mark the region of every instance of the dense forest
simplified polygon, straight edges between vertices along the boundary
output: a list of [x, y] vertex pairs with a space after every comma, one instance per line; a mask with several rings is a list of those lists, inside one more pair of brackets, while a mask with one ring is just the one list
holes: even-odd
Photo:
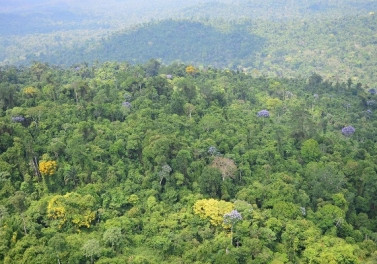
[[219, 19], [215, 20], [177, 20], [171, 19], [140, 24], [107, 34], [106, 28], [90, 29], [83, 26], [81, 30], [75, 29], [46, 34], [36, 34], [21, 36], [0, 36], [0, 65], [28, 65], [34, 61], [41, 61], [57, 65], [69, 66], [76, 63], [88, 62], [125, 61], [135, 64], [142, 64], [153, 58], [157, 58], [166, 65], [177, 61], [198, 66], [224, 67], [235, 70], [242, 69], [256, 77], [261, 76], [308, 78], [315, 72], [333, 82], [346, 82], [350, 77], [354, 83], [362, 82], [370, 86], [377, 86], [377, 78], [374, 73], [377, 63], [373, 58], [377, 56], [376, 39], [377, 17], [373, 12], [367, 12], [362, 15], [341, 17], [334, 16], [315, 18], [301, 18], [285, 20], [260, 20], [241, 19], [232, 21]]
[[247, 26], [238, 25], [225, 31], [198, 22], [169, 20], [156, 23], [148, 23], [139, 28], [116, 34], [96, 44], [90, 41], [80, 48], [68, 49], [57, 53], [49, 54], [41, 54], [33, 59], [51, 62], [60, 65], [71, 65], [78, 62], [85, 61], [128, 61], [135, 64], [147, 62], [151, 58], [159, 58], [164, 62], [171, 63], [175, 61], [181, 61], [207, 65], [211, 65], [218, 68], [230, 66], [232, 68], [242, 65], [246, 62], [252, 61], [255, 57], [255, 53], [263, 47], [264, 39], [256, 35], [253, 35], [247, 32]]
[[253, 67], [266, 75], [271, 75], [288, 77], [309, 76], [314, 72], [319, 73], [326, 79], [334, 82], [339, 81], [346, 81], [349, 77], [355, 82], [362, 82], [371, 85], [377, 86], [377, 80], [374, 72], [377, 66], [376, 61], [372, 58], [377, 56], [376, 39], [377, 17], [373, 11], [369, 13], [361, 16], [352, 16], [337, 18], [330, 17], [326, 18], [307, 20], [296, 20], [277, 23], [263, 22], [255, 24], [251, 29], [251, 33], [258, 36], [262, 36], [267, 41], [265, 47], [256, 56]]
[[151, 60], [141, 65], [114, 62], [78, 64], [66, 69], [38, 62], [26, 67], [7, 66], [0, 69], [0, 263], [254, 263], [377, 263], [377, 144], [376, 89], [350, 79], [346, 81], [332, 82], [315, 73], [308, 78], [284, 78], [257, 76], [240, 71], [227, 70], [176, 63], [164, 65], [157, 60]]

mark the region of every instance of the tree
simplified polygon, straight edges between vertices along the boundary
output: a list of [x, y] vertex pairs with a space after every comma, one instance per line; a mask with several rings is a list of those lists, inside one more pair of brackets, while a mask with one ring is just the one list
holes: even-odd
[[208, 167], [205, 167], [198, 181], [200, 188], [203, 193], [208, 195], [211, 197], [221, 197], [222, 191], [222, 175], [219, 169], [218, 168], [210, 167], [206, 166]]
[[270, 114], [268, 110], [262, 110], [258, 112], [257, 115], [259, 117], [264, 117], [265, 118], [270, 117]]
[[222, 179], [224, 182], [226, 178], [234, 178], [237, 170], [237, 166], [235, 165], [234, 161], [228, 158], [222, 157], [215, 157], [211, 164], [211, 167], [217, 168], [221, 173], [222, 177]]
[[303, 260], [307, 263], [317, 263], [321, 264], [332, 263], [347, 263], [354, 264], [361, 263], [358, 258], [357, 251], [361, 249], [355, 245], [348, 244], [343, 240], [339, 238], [327, 236], [324, 236], [318, 240], [311, 243], [307, 245], [307, 247], [303, 253]]
[[343, 172], [339, 169], [338, 164], [334, 163], [330, 163], [324, 164], [322, 163], [310, 162], [305, 169], [305, 189], [311, 198], [312, 202], [315, 203], [318, 198], [326, 199], [330, 199], [332, 195], [341, 191], [345, 183], [345, 178]]
[[15, 106], [17, 97], [16, 95], [17, 89], [15, 85], [4, 82], [0, 82], [0, 110], [5, 110], [13, 108]]
[[196, 98], [197, 94], [196, 86], [195, 85], [191, 80], [184, 78], [179, 78], [181, 79], [177, 79], [176, 84], [177, 87], [179, 92], [190, 102], [191, 102]]
[[61, 261], [65, 254], [66, 254], [68, 247], [67, 243], [64, 236], [63, 235], [58, 233], [59, 234], [55, 234], [48, 242], [48, 244], [51, 249], [56, 256], [59, 264], [63, 263]]
[[308, 88], [314, 91], [318, 89], [318, 86], [322, 83], [323, 79], [319, 74], [315, 73], [314, 73], [309, 77], [308, 84]]
[[193, 207], [194, 213], [199, 215], [201, 218], [208, 219], [212, 225], [217, 226], [224, 224], [224, 215], [229, 213], [233, 210], [234, 206], [232, 203], [221, 200], [209, 199], [204, 199], [196, 201]]
[[222, 122], [224, 121], [222, 116], [215, 114], [207, 114], [203, 116], [199, 123], [199, 127], [202, 131], [207, 132], [207, 133], [217, 129], [221, 126]]
[[320, 231], [312, 222], [305, 219], [297, 219], [299, 220], [290, 221], [286, 222], [285, 226], [281, 235], [281, 241], [285, 248], [284, 252], [288, 257], [290, 261], [294, 263], [298, 260], [300, 255], [301, 255], [303, 250], [313, 243], [319, 239], [321, 235]]
[[26, 235], [28, 234], [26, 226], [26, 221], [24, 216], [24, 212], [27, 208], [27, 202], [25, 193], [21, 192], [23, 191], [20, 191], [16, 192], [14, 196], [13, 196], [9, 199], [11, 204], [12, 204], [17, 213], [20, 215], [22, 220], [24, 233]]
[[187, 73], [191, 75], [194, 75], [197, 71], [197, 70], [194, 66], [190, 65], [188, 66], [187, 66], [185, 70], [186, 72]]
[[171, 102], [170, 104], [171, 112], [175, 114], [182, 115], [184, 112], [184, 106], [186, 102], [182, 95], [180, 93], [176, 92], [174, 92], [172, 96]]
[[184, 106], [184, 110], [187, 115], [191, 120], [192, 114], [195, 110], [195, 106], [189, 103], [186, 103]]
[[342, 224], [345, 220], [345, 212], [340, 208], [334, 205], [331, 204], [327, 204], [319, 208], [313, 216], [314, 218], [315, 216], [314, 222], [325, 232], [330, 229], [334, 227], [337, 227]]
[[4, 220], [5, 220], [5, 218], [9, 216], [9, 215], [8, 211], [6, 207], [2, 205], [0, 205], [0, 225], [2, 225]]
[[84, 227], [88, 228], [91, 226], [91, 222], [95, 219], [96, 213], [94, 210], [95, 204], [95, 200], [90, 194], [82, 196], [76, 193], [68, 193], [65, 195], [56, 195], [52, 197], [48, 203], [47, 208], [47, 214], [50, 219], [56, 220], [59, 228], [61, 228], [67, 224], [69, 226], [73, 224], [76, 228]]
[[94, 239], [90, 239], [85, 242], [81, 249], [85, 257], [90, 257], [90, 263], [94, 264], [94, 257], [98, 256], [99, 255], [101, 250], [100, 245], [98, 240]]
[[161, 65], [161, 63], [155, 59], [151, 59], [146, 63], [145, 68], [146, 75], [149, 77], [153, 77], [157, 75], [160, 67]]
[[240, 213], [236, 210], [233, 210], [229, 213], [224, 214], [224, 224], [232, 226], [231, 227], [231, 245], [233, 245], [233, 232], [235, 224], [242, 220], [242, 217]]
[[274, 204], [272, 212], [272, 215], [278, 219], [295, 219], [301, 215], [301, 217], [304, 213], [301, 211], [300, 210], [299, 206], [296, 205], [292, 203], [281, 201]]
[[318, 142], [316, 140], [312, 139], [307, 139], [309, 140], [304, 141], [301, 148], [301, 154], [305, 162], [318, 161], [321, 155], [321, 153]]
[[347, 126], [343, 128], [342, 129], [342, 134], [346, 136], [350, 136], [354, 134], [355, 132], [355, 128], [352, 126]]
[[25, 87], [22, 92], [26, 99], [27, 105], [30, 106], [35, 106], [36, 104], [36, 100], [39, 94], [39, 90], [37, 88], [30, 86], [26, 87]]
[[144, 145], [142, 155], [143, 153], [143, 160], [145, 168], [148, 169], [152, 168], [154, 166], [163, 166], [167, 161], [170, 157], [171, 149], [175, 143], [169, 135], [163, 134], [152, 134], [147, 135], [144, 141]]
[[57, 167], [57, 162], [52, 160], [42, 160], [39, 164], [39, 170], [43, 176], [49, 176], [53, 175], [56, 171]]
[[187, 171], [189, 167], [192, 160], [192, 156], [190, 152], [189, 151], [185, 149], [182, 149], [177, 153], [173, 167], [175, 168], [175, 170], [180, 172], [186, 176], [187, 175]]
[[114, 251], [121, 244], [123, 236], [121, 230], [121, 228], [117, 227], [113, 227], [106, 230], [103, 235], [103, 239], [106, 244], [110, 244]]
[[35, 75], [36, 79], [38, 82], [41, 81], [41, 77], [44, 72], [48, 69], [48, 66], [45, 64], [39, 62], [35, 62], [30, 68], [31, 72]]
[[[160, 76], [156, 76], [152, 78], [147, 79], [146, 87], [150, 90], [153, 89], [156, 91], [159, 96], [163, 95], [167, 97], [169, 99], [173, 91], [173, 89], [170, 84], [170, 83], [167, 82], [166, 78], [164, 78]], [[155, 99], [155, 101], [160, 98], [157, 97], [155, 97], [150, 99]]]

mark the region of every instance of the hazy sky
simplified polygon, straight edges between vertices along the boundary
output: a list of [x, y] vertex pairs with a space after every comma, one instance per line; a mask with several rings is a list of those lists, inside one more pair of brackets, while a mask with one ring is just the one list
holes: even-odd
[[0, 0], [0, 12], [14, 12], [27, 11], [34, 12], [43, 9], [49, 9], [57, 7], [64, 7], [73, 11], [77, 9], [81, 11], [96, 11], [107, 10], [119, 11], [119, 9], [147, 9], [163, 7], [166, 8], [170, 6], [175, 8], [180, 7], [182, 8], [204, 2], [209, 2], [212, 0], [193, 0], [189, 1], [177, 0], [10, 0]]

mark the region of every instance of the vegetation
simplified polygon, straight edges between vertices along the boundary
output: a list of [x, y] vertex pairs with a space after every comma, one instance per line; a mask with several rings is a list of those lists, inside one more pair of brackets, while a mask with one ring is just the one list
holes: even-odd
[[251, 67], [263, 74], [268, 76], [272, 75], [277, 76], [292, 77], [305, 76], [309, 77], [314, 72], [318, 73], [325, 79], [334, 82], [347, 81], [350, 77], [353, 82], [363, 82], [373, 87], [377, 85], [377, 80], [373, 74], [374, 70], [377, 66], [372, 58], [377, 54], [375, 42], [375, 29], [377, 25], [377, 16], [372, 12], [367, 12], [363, 15], [340, 17], [322, 17], [319, 19], [305, 19], [274, 23], [261, 21], [250, 28], [252, 34], [264, 38], [267, 44], [265, 48], [260, 50], [256, 55], [254, 63]]
[[166, 63], [170, 63], [174, 61], [184, 61], [199, 64], [212, 65], [218, 67], [225, 67], [232, 64], [233, 65], [242, 64], [241, 61], [248, 60], [252, 60], [254, 54], [263, 44], [263, 39], [257, 36], [249, 34], [241, 27], [225, 32], [197, 22], [168, 20], [157, 23], [151, 23], [134, 30], [127, 31], [123, 33], [115, 35], [93, 46], [93, 43], [87, 42], [88, 46], [72, 50], [62, 51], [56, 54], [42, 54], [36, 58], [58, 64], [68, 65], [83, 61], [92, 61], [96, 60], [101, 61], [129, 61], [133, 63], [142, 63], [146, 62], [151, 58], [160, 58]]
[[309, 77], [315, 72], [319, 74], [325, 79], [334, 82], [345, 82], [350, 78], [355, 83], [362, 82], [371, 87], [377, 86], [377, 81], [374, 70], [377, 66], [373, 58], [377, 56], [375, 41], [375, 30], [377, 26], [377, 16], [371, 11], [358, 16], [306, 18], [273, 21], [242, 19], [231, 22], [227, 20], [166, 20], [142, 24], [138, 26], [106, 35], [106, 30], [75, 30], [25, 36], [0, 36], [0, 59], [3, 65], [17, 63], [28, 64], [35, 60], [66, 66], [83, 62], [128, 61], [135, 64], [144, 63], [154, 57], [166, 64], [178, 61], [199, 66], [212, 66], [246, 71], [256, 77], [265, 76], [292, 78]]
[[375, 263], [377, 259], [377, 180], [377, 142], [376, 95], [369, 87], [350, 79], [345, 82], [331, 82], [314, 73], [309, 79], [259, 77], [241, 72], [180, 64], [162, 65], [154, 59], [142, 65], [112, 62], [74, 65], [70, 68], [61, 68], [37, 62], [28, 67], [2, 67], [0, 73], [0, 263], [304, 263]]

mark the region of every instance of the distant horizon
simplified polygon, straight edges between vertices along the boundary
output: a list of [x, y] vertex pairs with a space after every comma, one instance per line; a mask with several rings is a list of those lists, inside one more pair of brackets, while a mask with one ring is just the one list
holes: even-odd
[[[366, 56], [360, 55], [365, 53], [374, 56], [375, 47], [373, 37], [375, 20], [370, 14], [377, 12], [377, 1], [367, 0], [340, 0], [336, 1], [316, 0], [194, 0], [190, 1], [176, 0], [84, 0], [80, 1], [68, 0], [20, 0], [10, 1], [0, 0], [0, 65], [29, 65], [34, 60], [62, 65], [70, 64], [79, 60], [99, 60], [129, 59], [134, 63], [143, 62], [151, 57], [169, 61], [180, 59], [190, 62], [238, 67], [254, 68], [261, 72], [287, 76], [306, 75], [316, 70], [330, 78], [340, 79], [344, 76], [363, 79], [371, 83], [377, 82], [377, 77], [371, 74], [364, 74], [374, 69], [375, 63]], [[181, 41], [162, 28], [158, 29], [159, 36], [148, 35], [138, 36], [131, 40], [124, 37], [128, 30], [151, 26], [150, 22], [164, 21], [165, 20], [182, 20], [198, 22], [224, 32], [229, 31], [235, 26], [246, 34], [252, 34], [258, 39], [265, 39], [265, 44], [258, 53], [244, 48], [254, 45], [244, 41], [240, 49], [235, 48], [240, 41], [232, 40], [226, 45], [233, 48], [220, 54], [235, 54], [223, 60], [220, 56], [209, 56], [214, 46], [212, 41], [205, 41], [208, 34], [196, 36], [194, 27], [182, 33], [190, 36], [191, 47], [184, 44], [173, 45]], [[214, 40], [225, 44], [226, 38], [220, 37]], [[151, 40], [152, 36], [156, 48], [152, 51]], [[242, 23], [250, 23], [254, 25], [245, 28]], [[157, 43], [167, 43], [156, 49]], [[168, 46], [175, 52], [165, 52]], [[145, 47], [137, 51], [132, 47]], [[353, 32], [353, 36], [349, 36], [349, 32]], [[194, 45], [197, 50], [191, 50]], [[337, 42], [338, 48], [333, 46]]]

